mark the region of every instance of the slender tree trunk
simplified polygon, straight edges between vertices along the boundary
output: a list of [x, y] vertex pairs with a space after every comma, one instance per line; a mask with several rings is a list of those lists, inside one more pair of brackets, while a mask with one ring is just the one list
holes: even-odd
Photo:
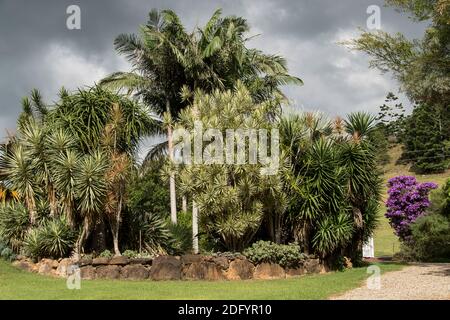
[[82, 231], [78, 237], [78, 238], [75, 245], [75, 259], [76, 261], [80, 260], [81, 256], [81, 252], [83, 248], [85, 241], [88, 235], [89, 229], [89, 225], [87, 217], [85, 217], [83, 222], [83, 226]]
[[118, 235], [118, 231], [117, 231], [113, 233], [113, 241], [115, 256], [121, 256], [121, 253], [119, 249], [119, 242]]
[[121, 216], [122, 202], [122, 200], [120, 200], [118, 205], [117, 212], [114, 223], [113, 222], [112, 228], [113, 242], [115, 255], [117, 256], [121, 256], [121, 253], [119, 249], [119, 233]]
[[26, 205], [29, 212], [30, 217], [30, 221], [31, 225], [35, 225], [36, 221], [36, 215], [37, 215], [35, 202], [33, 196], [26, 196], [25, 199]]
[[182, 210], [185, 214], [187, 211], [187, 198], [188, 197], [184, 196], [182, 198]]
[[[170, 172], [169, 185], [170, 183], [170, 203], [171, 217], [171, 221], [173, 224], [177, 224], [176, 198], [175, 175], [174, 171], [172, 169]], [[173, 135], [172, 134], [172, 124], [170, 123], [169, 122], [167, 130], [168, 138], [168, 147], [169, 159], [171, 163], [173, 163], [174, 157]], [[166, 102], [166, 110], [169, 114], [170, 116], [170, 103], [168, 99]]]
[[73, 214], [73, 205], [71, 200], [67, 200], [66, 203], [65, 208], [65, 212], [68, 223], [71, 229], [74, 230], [76, 225], [75, 224], [75, 218]]
[[57, 202], [56, 195], [56, 191], [51, 185], [48, 187], [48, 191], [49, 195], [48, 194], [49, 200], [50, 212], [50, 216], [55, 217], [57, 214]]
[[307, 221], [302, 221], [304, 222], [301, 222], [295, 226], [294, 239], [297, 242], [303, 247], [304, 253], [309, 254], [310, 252], [309, 241], [311, 224]]
[[193, 201], [192, 204], [193, 204], [192, 213], [192, 223], [193, 243], [193, 250], [194, 254], [198, 254], [199, 252], [198, 233], [198, 207], [195, 201]]

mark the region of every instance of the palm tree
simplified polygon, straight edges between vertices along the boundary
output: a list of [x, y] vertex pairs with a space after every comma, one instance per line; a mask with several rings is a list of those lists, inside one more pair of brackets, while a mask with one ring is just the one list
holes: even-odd
[[[224, 247], [229, 250], [242, 250], [250, 243], [259, 229], [266, 215], [269, 221], [277, 221], [276, 213], [272, 211], [274, 203], [279, 205], [279, 210], [283, 212], [283, 200], [281, 179], [279, 175], [269, 176], [261, 173], [262, 164], [253, 164], [231, 165], [216, 163], [208, 165], [196, 164], [177, 167], [180, 179], [180, 187], [184, 194], [188, 194], [193, 199], [193, 242], [194, 252], [198, 251], [198, 228], [197, 219], [203, 222], [204, 232], [215, 239]], [[251, 94], [242, 83], [238, 82], [236, 89], [224, 92], [217, 90], [210, 94], [197, 91], [194, 95], [192, 105], [181, 113], [177, 128], [183, 128], [191, 132], [195, 125], [196, 121], [202, 121], [205, 131], [209, 128], [219, 128], [224, 135], [227, 129], [243, 129], [262, 128], [271, 129], [274, 124], [267, 116], [267, 111], [275, 113], [276, 105], [268, 101], [258, 104], [254, 103]], [[219, 149], [217, 156], [224, 156], [223, 150]], [[203, 152], [208, 152], [208, 146], [204, 146]]]
[[79, 163], [80, 167], [75, 177], [75, 182], [77, 190], [77, 196], [79, 200], [77, 209], [79, 210], [83, 223], [81, 231], [76, 242], [75, 251], [76, 259], [79, 259], [81, 251], [94, 223], [99, 219], [99, 216], [103, 210], [106, 196], [107, 186], [104, 178], [108, 165], [107, 159], [103, 156], [101, 152], [97, 152], [93, 154], [84, 156]]
[[6, 179], [7, 181], [7, 176], [5, 171], [6, 167], [6, 162], [5, 164], [6, 156], [12, 145], [13, 137], [6, 142], [0, 144], [0, 202], [4, 205], [11, 201], [19, 201], [20, 197], [18, 192], [9, 188], [5, 184]]
[[55, 188], [57, 189], [60, 196], [60, 200], [62, 205], [62, 209], [66, 216], [68, 223], [74, 229], [76, 225], [76, 180], [75, 182], [76, 174], [79, 169], [81, 154], [75, 150], [69, 149], [56, 154], [52, 160], [52, 173], [54, 174]]
[[36, 205], [35, 196], [37, 187], [36, 183], [34, 167], [34, 162], [30, 155], [21, 144], [14, 144], [4, 157], [5, 168], [2, 170], [7, 178], [7, 186], [15, 190], [23, 200], [30, 216], [29, 217], [31, 225], [36, 223]]
[[344, 172], [346, 191], [351, 207], [355, 230], [351, 243], [348, 249], [348, 254], [356, 263], [360, 258], [363, 244], [372, 235], [376, 225], [381, 193], [381, 180], [376, 158], [376, 151], [370, 140], [370, 134], [375, 130], [375, 121], [373, 116], [366, 113], [359, 112], [350, 114], [346, 122], [346, 127], [347, 131], [351, 136], [349, 140], [342, 145], [340, 152], [340, 163]]
[[[168, 139], [151, 150], [147, 157], [151, 158], [160, 154], [168, 147], [169, 160], [173, 160], [172, 128], [180, 113], [189, 103], [189, 99], [182, 99], [180, 95], [184, 87], [190, 92], [195, 92], [198, 88], [208, 93], [215, 89], [232, 89], [238, 80], [243, 81], [251, 91], [254, 98], [262, 101], [281, 93], [278, 86], [284, 84], [302, 84], [301, 79], [288, 75], [285, 60], [275, 55], [266, 55], [257, 50], [245, 48], [248, 39], [243, 36], [249, 29], [245, 20], [238, 17], [229, 17], [221, 18], [221, 10], [217, 10], [203, 28], [187, 34], [179, 18], [172, 10], [157, 11], [151, 10], [147, 25], [142, 27], [140, 37], [133, 35], [121, 35], [116, 38], [115, 45], [118, 52], [127, 56], [133, 67], [132, 72], [116, 72], [102, 80], [101, 84], [110, 88], [123, 89], [133, 92], [155, 111], [156, 116], [163, 117]], [[176, 223], [175, 179], [173, 170], [170, 174], [171, 214], [172, 222]]]
[[332, 259], [344, 254], [353, 259], [354, 263], [358, 262], [357, 257], [363, 242], [373, 231], [376, 218], [377, 202], [379, 198], [379, 177], [376, 170], [375, 153], [369, 142], [368, 136], [373, 125], [372, 116], [362, 113], [350, 114], [346, 120], [337, 119], [332, 123], [319, 116], [310, 113], [281, 120], [279, 126], [282, 146], [289, 160], [291, 168], [286, 177], [286, 190], [291, 198], [289, 214], [296, 229], [294, 233], [295, 239], [302, 243], [305, 250], [317, 253], [324, 259]]
[[[87, 90], [80, 90], [76, 93], [71, 95], [62, 89], [60, 95], [61, 99], [48, 116], [56, 128], [59, 128], [54, 135], [52, 149], [56, 153], [54, 170], [61, 196], [69, 214], [73, 213], [74, 199], [79, 202], [80, 185], [76, 177], [81, 173], [75, 168], [79, 163], [79, 158], [88, 157], [101, 151], [108, 165], [103, 178], [107, 197], [102, 198], [106, 216], [90, 212], [82, 213], [84, 224], [83, 236], [78, 245], [82, 245], [95, 223], [104, 229], [105, 218], [109, 221], [112, 233], [115, 253], [120, 256], [118, 239], [122, 208], [124, 204], [125, 182], [129, 167], [133, 164], [133, 160], [137, 152], [139, 143], [144, 136], [157, 133], [159, 130], [148, 109], [139, 103], [114, 94], [99, 87], [94, 87]], [[64, 134], [58, 133], [63, 128], [67, 128], [75, 138], [76, 144], [73, 148], [71, 143], [63, 138]], [[59, 148], [66, 152], [58, 152]]]
[[127, 153], [119, 151], [118, 145], [120, 136], [125, 125], [121, 107], [115, 103], [111, 109], [111, 114], [110, 121], [105, 128], [104, 139], [104, 149], [109, 159], [110, 164], [106, 174], [107, 188], [106, 212], [110, 223], [113, 239], [114, 250], [116, 255], [121, 255], [119, 247], [119, 230], [123, 205], [125, 201], [125, 191], [127, 175], [132, 161]]
[[[7, 187], [16, 191], [23, 200], [30, 215], [31, 224], [35, 224], [38, 204], [44, 204], [44, 211], [49, 210], [51, 217], [63, 211], [72, 228], [76, 228], [77, 223], [82, 221], [83, 227], [77, 243], [77, 253], [79, 253], [94, 224], [102, 225], [105, 220], [104, 212], [109, 213], [108, 208], [103, 191], [107, 192], [108, 196], [119, 200], [115, 208], [117, 215], [112, 228], [116, 253], [121, 254], [118, 250], [118, 233], [123, 202], [125, 169], [120, 171], [120, 179], [109, 179], [112, 172], [120, 167], [118, 159], [126, 159], [125, 163], [132, 164], [141, 138], [159, 131], [146, 107], [100, 88], [95, 87], [70, 94], [62, 88], [59, 102], [50, 108], [45, 107], [37, 91], [33, 91], [31, 101], [27, 98], [23, 100], [23, 111], [18, 120], [18, 134], [10, 139], [10, 143], [2, 146], [0, 157], [0, 174], [3, 182]], [[115, 116], [120, 109], [120, 120]], [[103, 156], [97, 156], [102, 152]]]

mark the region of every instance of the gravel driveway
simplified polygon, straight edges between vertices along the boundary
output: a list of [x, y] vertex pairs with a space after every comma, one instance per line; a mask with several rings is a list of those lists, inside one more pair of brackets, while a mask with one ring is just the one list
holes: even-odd
[[368, 283], [373, 287], [375, 282], [366, 282], [361, 287], [347, 292], [342, 295], [330, 298], [334, 300], [429, 300], [431, 299], [450, 300], [450, 263], [440, 264], [416, 264], [406, 267], [400, 271], [389, 272], [381, 275], [380, 289], [368, 289]]

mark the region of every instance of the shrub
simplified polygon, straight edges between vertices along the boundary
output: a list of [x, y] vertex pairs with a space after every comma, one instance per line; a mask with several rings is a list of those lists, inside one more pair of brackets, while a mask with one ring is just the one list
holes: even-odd
[[278, 244], [268, 241], [258, 241], [244, 251], [243, 254], [252, 262], [256, 264], [265, 263], [276, 263], [284, 267], [297, 267], [306, 257], [302, 252], [301, 254], [300, 246], [295, 243], [290, 244], [286, 245]]
[[33, 228], [35, 229], [30, 229], [27, 233], [23, 242], [24, 246], [24, 254], [36, 260], [45, 256], [45, 254], [42, 250], [42, 242], [43, 242], [40, 230], [39, 228]]
[[76, 237], [75, 233], [72, 231], [65, 218], [61, 217], [61, 218], [52, 219], [44, 222], [42, 228], [43, 247], [42, 248], [46, 255], [53, 258], [58, 258], [67, 256], [73, 248]]
[[24, 249], [26, 254], [34, 259], [45, 258], [59, 258], [68, 256], [71, 250], [73, 249], [76, 235], [70, 228], [64, 217], [60, 217], [49, 220], [45, 220], [38, 226], [28, 231], [28, 232], [24, 240]]
[[430, 214], [419, 218], [411, 225], [412, 243], [405, 248], [413, 260], [424, 261], [434, 261], [442, 259], [446, 260], [450, 260], [450, 220], [443, 216], [436, 214]]
[[29, 226], [29, 216], [28, 212], [23, 205], [17, 203], [3, 206], [0, 206], [0, 240], [16, 252], [17, 254], [22, 246], [22, 243], [27, 233]]
[[418, 218], [415, 222], [410, 225], [411, 231], [410, 241], [403, 244], [400, 257], [406, 260], [431, 261], [450, 260], [450, 210], [449, 206], [450, 200], [450, 196], [449, 192], [450, 186], [450, 178], [442, 189], [432, 193], [431, 198], [431, 205], [427, 210], [427, 214]]
[[131, 250], [138, 250], [141, 241], [143, 251], [144, 250], [151, 254], [165, 254], [170, 248], [172, 241], [172, 235], [167, 224], [167, 222], [156, 214], [145, 212], [138, 211], [127, 214], [126, 230], [127, 240], [126, 247]]
[[13, 250], [7, 246], [4, 242], [0, 242], [0, 258], [2, 258], [5, 260], [9, 261], [13, 261], [16, 257], [16, 256]]
[[110, 250], [107, 249], [105, 250], [101, 253], [100, 252], [99, 257], [104, 258], [112, 258], [113, 256], [113, 255]]
[[428, 196], [431, 190], [437, 188], [437, 185], [433, 183], [418, 183], [415, 177], [411, 176], [399, 176], [389, 180], [388, 183], [389, 188], [388, 193], [389, 197], [386, 203], [387, 211], [385, 215], [389, 220], [390, 224], [394, 229], [397, 236], [403, 241], [407, 241], [411, 235], [410, 224], [414, 222], [417, 218], [425, 214], [425, 210], [429, 207], [430, 203]]
[[186, 253], [191, 251], [192, 247], [192, 218], [190, 212], [183, 212], [178, 215], [178, 220], [176, 225], [173, 224], [169, 224], [169, 229], [171, 233], [172, 237], [172, 241], [170, 246], [170, 250], [172, 254], [181, 254]]
[[0, 253], [6, 248], [8, 247], [4, 242], [0, 241]]
[[126, 250], [121, 254], [124, 256], [130, 258], [137, 258], [139, 254], [138, 252], [131, 250]]
[[15, 260], [16, 255], [14, 253], [12, 249], [5, 247], [0, 253], [1, 258], [5, 259], [3, 260], [11, 261]]

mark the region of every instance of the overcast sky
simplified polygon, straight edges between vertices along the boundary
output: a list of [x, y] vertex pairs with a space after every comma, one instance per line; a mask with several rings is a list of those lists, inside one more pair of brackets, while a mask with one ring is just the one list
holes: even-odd
[[[235, 14], [247, 19], [251, 27], [251, 34], [261, 34], [249, 44], [266, 52], [284, 56], [288, 62], [290, 73], [298, 76], [304, 80], [305, 86], [285, 89], [285, 92], [297, 108], [308, 110], [320, 110], [332, 115], [343, 115], [349, 111], [364, 110], [375, 112], [389, 91], [397, 92], [397, 84], [387, 75], [382, 75], [376, 70], [368, 70], [368, 59], [363, 53], [351, 52], [336, 43], [343, 40], [357, 36], [359, 27], [366, 27], [367, 14], [366, 10], [369, 5], [378, 5], [381, 9], [381, 29], [391, 32], [403, 32], [410, 37], [421, 38], [425, 25], [412, 22], [407, 17], [384, 5], [384, 0], [287, 0], [283, 1], [257, 0], [224, 0], [220, 1], [182, 0], [175, 1], [151, 0], [86, 0], [82, 1], [68, 0], [42, 0], [36, 1], [14, 0], [0, 0], [0, 137], [6, 136], [5, 129], [14, 130], [17, 116], [21, 109], [20, 100], [34, 88], [38, 88], [48, 102], [54, 100], [61, 85], [73, 90], [81, 86], [92, 85], [110, 72], [129, 69], [128, 62], [114, 51], [113, 40], [119, 33], [136, 33], [139, 25], [146, 22], [148, 11], [152, 8], [164, 9], [171, 8], [179, 15], [189, 31], [205, 22], [217, 8], [223, 8], [224, 14]], [[74, 3], [81, 8], [81, 30], [68, 30], [66, 26], [66, 8]]]

